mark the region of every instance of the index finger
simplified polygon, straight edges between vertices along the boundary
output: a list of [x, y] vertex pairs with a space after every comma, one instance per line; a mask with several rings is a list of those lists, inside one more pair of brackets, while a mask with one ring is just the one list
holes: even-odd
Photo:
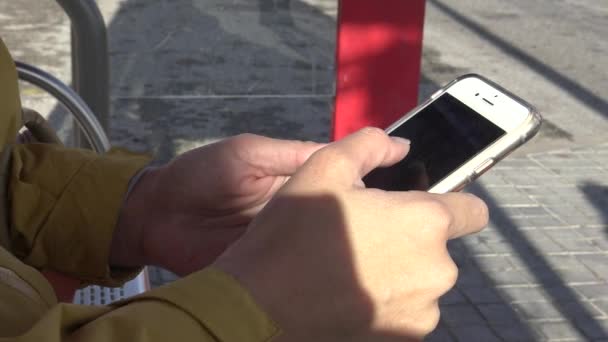
[[300, 171], [299, 177], [303, 177], [308, 174], [323, 175], [323, 180], [330, 181], [335, 184], [341, 184], [349, 186], [360, 181], [362, 177], [377, 167], [384, 167], [392, 165], [403, 159], [409, 150], [409, 140], [390, 137], [381, 129], [368, 127], [361, 130], [323, 148], [314, 154]]
[[486, 203], [477, 196], [467, 193], [447, 193], [445, 194], [429, 194], [436, 200], [443, 204], [448, 211], [450, 218], [450, 223], [448, 229], [448, 238], [452, 239], [475, 233], [483, 229], [489, 223], [489, 211]]

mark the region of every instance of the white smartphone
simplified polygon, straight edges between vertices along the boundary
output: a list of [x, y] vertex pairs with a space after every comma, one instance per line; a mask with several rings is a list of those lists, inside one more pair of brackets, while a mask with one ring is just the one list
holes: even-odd
[[542, 119], [540, 115], [531, 105], [492, 82], [478, 75], [471, 74], [460, 77], [435, 93], [426, 101], [386, 129], [388, 135], [406, 138], [411, 141], [410, 151], [404, 160], [393, 166], [374, 170], [363, 179], [367, 187], [396, 191], [421, 190], [436, 193], [443, 193], [460, 190], [482, 174], [511, 152], [534, 136], [540, 127]]

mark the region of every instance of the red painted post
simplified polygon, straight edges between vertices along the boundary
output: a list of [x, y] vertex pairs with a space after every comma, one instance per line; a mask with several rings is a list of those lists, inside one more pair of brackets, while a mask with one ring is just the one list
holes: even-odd
[[339, 6], [338, 29], [336, 59], [337, 71], [335, 108], [332, 135], [333, 139], [338, 139], [362, 127], [370, 125], [384, 128], [411, 109], [417, 104], [421, 57], [425, 4], [425, 0], [341, 0]]

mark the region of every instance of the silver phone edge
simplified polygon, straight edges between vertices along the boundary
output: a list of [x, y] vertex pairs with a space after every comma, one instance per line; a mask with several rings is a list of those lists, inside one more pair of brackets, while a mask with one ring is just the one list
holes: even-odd
[[[452, 86], [456, 83], [466, 78], [473, 77], [480, 79], [510, 97], [529, 110], [528, 116], [521, 125], [502, 137], [478, 154], [470, 159], [456, 170], [428, 190], [428, 192], [435, 193], [443, 193], [459, 191], [479, 177], [499, 161], [503, 159], [538, 133], [542, 124], [542, 117], [537, 109], [526, 101], [492, 81], [484, 77], [477, 74], [467, 74], [459, 77], [449, 83], [437, 91], [430, 97], [390, 126], [385, 130], [388, 134], [412, 117], [414, 113], [418, 112], [427, 106], [444, 93]], [[492, 159], [492, 165], [481, 172], [476, 172], [477, 168], [489, 159]]]

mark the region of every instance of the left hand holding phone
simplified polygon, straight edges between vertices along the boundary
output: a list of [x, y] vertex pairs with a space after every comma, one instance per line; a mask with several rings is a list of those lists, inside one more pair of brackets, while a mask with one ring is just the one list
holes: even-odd
[[479, 231], [488, 223], [488, 209], [482, 200], [470, 194], [452, 193], [440, 195], [423, 192], [390, 192], [362, 187], [362, 177], [375, 168], [389, 166], [404, 158], [410, 146], [406, 142], [390, 138], [380, 129], [366, 128], [313, 154], [258, 215], [241, 238], [219, 257], [214, 266], [235, 277], [280, 326], [282, 333], [275, 341], [401, 341], [405, 339], [419, 340], [435, 328], [439, 318], [438, 298], [454, 285], [458, 271], [447, 250], [446, 240]]

